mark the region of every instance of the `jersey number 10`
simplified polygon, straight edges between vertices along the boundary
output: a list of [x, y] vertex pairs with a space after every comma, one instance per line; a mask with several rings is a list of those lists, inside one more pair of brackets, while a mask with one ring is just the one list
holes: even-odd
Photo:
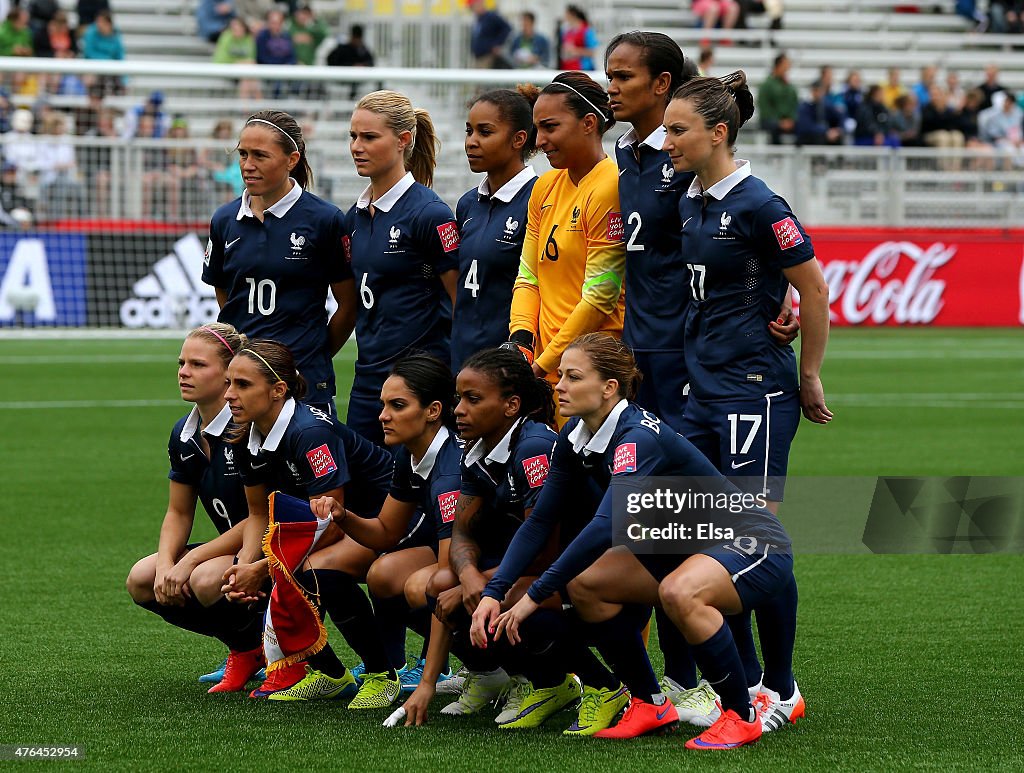
[[270, 316], [276, 309], [276, 285], [271, 279], [264, 279], [257, 282], [254, 278], [246, 277], [246, 281], [249, 287], [248, 298], [248, 314], [255, 314], [257, 309], [262, 316]]

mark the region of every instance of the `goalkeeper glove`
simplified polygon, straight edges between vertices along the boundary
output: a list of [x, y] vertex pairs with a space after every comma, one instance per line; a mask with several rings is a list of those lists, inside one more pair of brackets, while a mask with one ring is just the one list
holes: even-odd
[[517, 330], [512, 333], [509, 341], [500, 345], [499, 349], [507, 350], [517, 352], [522, 355], [527, 362], [532, 365], [534, 361], [534, 335], [528, 331], [524, 330]]

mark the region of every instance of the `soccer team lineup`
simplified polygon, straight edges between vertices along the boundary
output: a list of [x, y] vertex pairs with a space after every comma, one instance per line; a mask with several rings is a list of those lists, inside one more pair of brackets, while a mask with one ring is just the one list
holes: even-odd
[[[809, 237], [785, 202], [733, 156], [737, 133], [754, 109], [744, 76], [703, 77], [668, 36], [634, 31], [618, 36], [607, 48], [608, 88], [579, 72], [562, 72], [548, 86], [485, 91], [471, 101], [466, 121], [466, 156], [483, 180], [451, 209], [430, 189], [437, 146], [430, 117], [397, 91], [376, 91], [360, 99], [351, 119], [350, 148], [356, 172], [370, 183], [347, 214], [304, 189], [313, 181], [300, 128], [285, 111], [261, 110], [244, 122], [237, 149], [245, 192], [213, 213], [203, 272], [220, 305], [219, 320], [187, 332], [177, 364], [181, 398], [194, 406], [169, 433], [170, 493], [157, 551], [132, 566], [126, 586], [135, 604], [178, 627], [221, 641], [228, 651], [224, 665], [201, 678], [212, 694], [244, 691], [266, 702], [346, 701], [349, 710], [379, 712], [386, 727], [494, 711], [499, 731], [529, 731], [568, 708], [563, 734], [620, 740], [692, 726], [686, 750], [734, 750], [795, 723], [806, 711], [793, 669], [798, 594], [789, 537], [778, 518], [791, 443], [801, 418], [822, 425], [831, 421], [819, 375], [828, 336], [828, 290]], [[701, 541], [664, 555], [637, 554], [615, 540], [613, 483], [642, 476], [694, 476], [727, 486], [726, 524], [701, 524]], [[333, 358], [354, 331], [358, 352], [345, 416], [338, 416]], [[204, 544], [188, 541], [200, 501], [220, 535]], [[650, 627], [656, 627], [665, 673], [655, 673], [648, 655]], [[618, 122], [631, 124], [608, 158], [602, 136]], [[406, 660], [406, 629], [424, 638], [419, 658]], [[361, 661], [344, 665], [332, 645], [340, 636]], [[528, 162], [541, 151], [554, 169], [538, 177]], [[801, 322], [793, 314], [791, 287], [801, 294]], [[320, 302], [329, 291], [337, 304], [332, 314]]]

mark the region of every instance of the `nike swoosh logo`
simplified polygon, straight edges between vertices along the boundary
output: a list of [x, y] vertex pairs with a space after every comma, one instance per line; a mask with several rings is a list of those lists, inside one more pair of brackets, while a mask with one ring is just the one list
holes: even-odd
[[620, 176], [628, 170], [625, 168], [624, 168], [619, 171], [618, 176]]
[[548, 204], [544, 204], [542, 205], [541, 206], [541, 210], [544, 210], [554, 205]]
[[683, 228], [685, 228], [686, 224], [691, 220], [694, 219], [691, 217], [693, 216], [689, 217], [683, 222], [682, 227]]
[[735, 461], [731, 462], [731, 468], [735, 470], [756, 462], [756, 458], [755, 460], [751, 460], [738, 464]]
[[661, 711], [656, 714], [656, 718], [659, 722], [666, 716], [669, 711], [672, 704], [670, 702], [666, 702], [666, 704], [662, 711]]
[[237, 238], [233, 240], [230, 242], [225, 243], [224, 250], [225, 248], [225, 252], [229, 249], [241, 239], [241, 237], [237, 237]]
[[463, 227], [469, 223], [475, 217], [468, 217], [463, 223]]
[[549, 696], [543, 700], [530, 706], [527, 710], [520, 712], [516, 718], [516, 720], [521, 719], [527, 716], [534, 711], [548, 702], [554, 699], [555, 696]]
[[195, 454], [194, 453], [187, 456], [183, 455], [181, 455], [181, 461], [186, 461], [191, 458], [195, 456]]
[[253, 464], [251, 465], [251, 469], [256, 470], [262, 469], [262, 468], [266, 467], [268, 463], [266, 463], [259, 465]]

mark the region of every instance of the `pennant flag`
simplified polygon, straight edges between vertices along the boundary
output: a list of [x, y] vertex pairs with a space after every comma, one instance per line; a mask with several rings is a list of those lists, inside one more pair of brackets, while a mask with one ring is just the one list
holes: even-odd
[[269, 527], [263, 541], [263, 550], [268, 559], [270, 575], [274, 584], [266, 614], [264, 637], [264, 647], [267, 663], [267, 672], [300, 662], [323, 649], [327, 642], [327, 632], [308, 593], [294, 578], [294, 573], [311, 553], [332, 519], [318, 519], [312, 512], [308, 501], [274, 491], [269, 498], [270, 518]]

